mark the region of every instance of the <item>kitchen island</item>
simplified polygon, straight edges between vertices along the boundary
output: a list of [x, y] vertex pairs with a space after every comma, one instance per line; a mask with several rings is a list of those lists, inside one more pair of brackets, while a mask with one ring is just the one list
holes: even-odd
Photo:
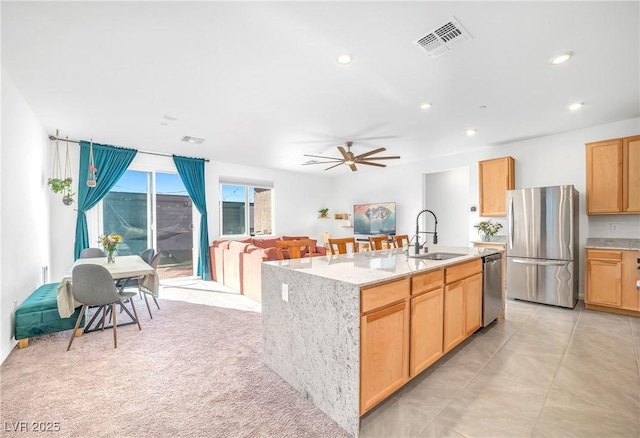
[[445, 260], [430, 260], [410, 257], [405, 250], [395, 249], [301, 259], [268, 262], [262, 263], [263, 360], [267, 365], [353, 436], [359, 435], [360, 416], [379, 403], [478, 329], [482, 323], [482, 256], [498, 252], [494, 249], [438, 246], [428, 248], [429, 253], [452, 253], [461, 255]]

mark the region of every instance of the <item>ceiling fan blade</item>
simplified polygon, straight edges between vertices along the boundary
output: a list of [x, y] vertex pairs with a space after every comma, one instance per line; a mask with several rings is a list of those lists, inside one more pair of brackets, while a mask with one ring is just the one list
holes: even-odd
[[[385, 156], [383, 157], [370, 157], [366, 159], [369, 160], [378, 160], [395, 159], [399, 159], [402, 157], [398, 156]], [[358, 158], [362, 158], [360, 157], [355, 157]]]
[[356, 158], [364, 158], [366, 157], [377, 153], [382, 152], [386, 150], [386, 148], [382, 147], [362, 154], [357, 155]]
[[349, 159], [349, 156], [346, 150], [341, 146], [337, 146], [338, 150], [340, 151], [346, 161], [347, 160]]
[[359, 164], [368, 165], [380, 167], [386, 167], [386, 165], [377, 163], [369, 162], [365, 161], [361, 161], [357, 163]]
[[336, 164], [325, 169], [324, 168], [325, 172], [327, 170], [329, 170], [338, 166], [344, 163], [341, 162], [337, 164]]
[[333, 164], [337, 163], [338, 164], [342, 164], [343, 161], [341, 160], [334, 160], [332, 161], [322, 161], [310, 162], [302, 163], [302, 165], [306, 165], [325, 164]]
[[341, 160], [339, 161], [343, 160], [341, 158], [331, 157], [316, 155], [303, 154], [303, 156], [317, 158], [332, 160], [337, 160], [335, 161]]
[[352, 171], [357, 171], [357, 166], [356, 168], [355, 164], [350, 164], [349, 167], [350, 167]]

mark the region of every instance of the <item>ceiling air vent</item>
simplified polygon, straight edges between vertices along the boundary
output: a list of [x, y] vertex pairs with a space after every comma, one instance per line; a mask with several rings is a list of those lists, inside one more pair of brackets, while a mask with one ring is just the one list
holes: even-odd
[[453, 17], [428, 34], [414, 41], [417, 46], [422, 48], [433, 58], [440, 56], [472, 38], [466, 30]]
[[180, 140], [191, 144], [202, 144], [205, 140], [206, 139], [190, 136], [185, 136]]

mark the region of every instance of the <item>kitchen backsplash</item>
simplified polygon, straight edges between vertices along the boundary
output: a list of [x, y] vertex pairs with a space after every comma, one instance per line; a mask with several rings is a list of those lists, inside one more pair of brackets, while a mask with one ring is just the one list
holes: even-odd
[[585, 237], [604, 238], [615, 238], [640, 239], [640, 215], [591, 215], [587, 217], [588, 223], [588, 231]]

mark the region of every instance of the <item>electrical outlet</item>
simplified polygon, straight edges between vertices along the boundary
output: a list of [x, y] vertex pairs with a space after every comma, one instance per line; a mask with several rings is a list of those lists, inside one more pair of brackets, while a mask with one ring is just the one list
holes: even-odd
[[288, 284], [284, 284], [283, 282], [282, 287], [281, 293], [282, 295], [282, 300], [286, 302], [288, 302], [288, 295], [289, 293], [288, 288]]
[[610, 231], [613, 232], [617, 232], [617, 225], [619, 224], [615, 223], [610, 223]]
[[14, 300], [14, 310], [16, 310], [18, 306], [18, 300], [16, 300], [18, 299]]

